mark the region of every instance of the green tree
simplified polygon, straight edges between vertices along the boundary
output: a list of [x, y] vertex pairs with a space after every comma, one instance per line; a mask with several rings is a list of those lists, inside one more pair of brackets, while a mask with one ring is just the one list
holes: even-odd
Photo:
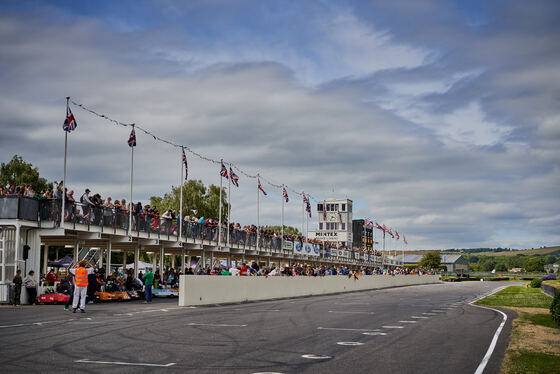
[[48, 183], [46, 179], [39, 176], [39, 172], [38, 169], [33, 167], [32, 164], [25, 162], [19, 155], [15, 155], [9, 163], [1, 163], [0, 168], [0, 184], [5, 185], [9, 184], [12, 185], [18, 185], [23, 183], [32, 185], [33, 190], [37, 192], [48, 188], [52, 188], [52, 183]]
[[528, 260], [525, 264], [524, 269], [528, 272], [544, 272], [544, 267], [545, 263], [544, 259], [535, 257], [533, 257]]
[[421, 267], [432, 269], [436, 269], [440, 267], [441, 263], [441, 257], [439, 252], [427, 252], [419, 263], [418, 265]]
[[482, 271], [492, 271], [496, 266], [496, 262], [494, 258], [492, 257], [488, 257], [481, 259], [481, 260], [479, 264], [479, 270]]
[[[184, 216], [190, 216], [210, 218], [217, 220], [219, 217], [219, 194], [220, 190], [218, 186], [211, 185], [207, 189], [200, 180], [189, 180], [183, 187], [183, 212]], [[163, 197], [153, 196], [150, 199], [150, 204], [155, 207], [161, 212], [170, 209], [179, 211], [180, 199], [181, 191], [180, 187], [176, 187], [172, 186], [171, 193], [166, 193]], [[222, 219], [227, 218], [228, 207], [227, 200], [227, 194], [224, 187], [222, 194]]]
[[[294, 227], [290, 226], [284, 226], [284, 234], [289, 235], [301, 235], [298, 229]], [[274, 231], [281, 232], [281, 227], [280, 225], [278, 226], [268, 226], [269, 229]]]
[[506, 272], [508, 270], [506, 265], [504, 264], [506, 263], [498, 263], [495, 268], [497, 270], [495, 271], [502, 272]]

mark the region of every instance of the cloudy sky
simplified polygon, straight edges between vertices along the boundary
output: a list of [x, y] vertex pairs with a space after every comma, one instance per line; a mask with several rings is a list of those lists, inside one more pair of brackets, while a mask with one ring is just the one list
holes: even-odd
[[[556, 1], [224, 1], [17, 1], [0, 2], [0, 161], [6, 162], [16, 153], [38, 168], [48, 180], [61, 180], [63, 163], [65, 96], [120, 121], [140, 125], [208, 157], [233, 162], [250, 175], [259, 172], [270, 181], [310, 193], [317, 200], [333, 197], [350, 197], [354, 202], [354, 218], [369, 217], [405, 233], [412, 249], [487, 247], [527, 248], [560, 244], [560, 4]], [[130, 150], [126, 143], [129, 131], [72, 106], [79, 128], [69, 136], [68, 184], [80, 193], [86, 186], [105, 197], [128, 198]], [[135, 200], [163, 194], [179, 183], [180, 152], [139, 132], [135, 156]], [[256, 182], [241, 175], [240, 188], [232, 191], [232, 219], [244, 223], [256, 222]], [[261, 224], [279, 224], [281, 191], [262, 182], [269, 195], [261, 199]], [[190, 176], [207, 184], [219, 183], [218, 166], [189, 155]], [[292, 193], [286, 209], [286, 224], [301, 225], [301, 201]]]

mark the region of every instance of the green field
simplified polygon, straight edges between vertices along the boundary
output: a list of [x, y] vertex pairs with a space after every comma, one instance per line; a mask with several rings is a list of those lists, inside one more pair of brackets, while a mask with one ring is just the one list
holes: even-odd
[[540, 288], [526, 288], [519, 286], [511, 286], [490, 296], [476, 302], [477, 305], [498, 306], [523, 307], [550, 308], [552, 302], [552, 298], [542, 293]]

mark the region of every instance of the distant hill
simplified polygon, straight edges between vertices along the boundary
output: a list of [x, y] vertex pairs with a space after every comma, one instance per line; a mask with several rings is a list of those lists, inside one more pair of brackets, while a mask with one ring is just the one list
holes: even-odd
[[[494, 249], [487, 248], [479, 249], [480, 248], [472, 249], [456, 249], [439, 251], [442, 254], [464, 254], [480, 256], [507, 256], [528, 255], [526, 256], [535, 255], [553, 255], [560, 256], [560, 246], [555, 246], [553, 247], [548, 247], [535, 249], [513, 250], [508, 250], [500, 248]], [[405, 251], [406, 254], [413, 254], [422, 255], [431, 251], [425, 250], [417, 250], [415, 251]]]

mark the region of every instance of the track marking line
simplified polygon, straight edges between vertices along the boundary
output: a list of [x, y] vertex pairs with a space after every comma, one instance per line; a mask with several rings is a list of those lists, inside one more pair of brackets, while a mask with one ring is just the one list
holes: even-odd
[[368, 312], [352, 311], [332, 311], [330, 310], [327, 312], [332, 313], [349, 314], [367, 314], [372, 315], [376, 313], [372, 312]]
[[426, 312], [421, 314], [426, 315], [434, 316], [438, 314], [437, 313]]
[[470, 302], [469, 305], [475, 307], [494, 311], [498, 313], [502, 314], [503, 318], [499, 326], [495, 332], [489, 347], [485, 355], [476, 370], [474, 374], [482, 374], [495, 348], [500, 334], [507, 320], [507, 315], [503, 312], [497, 309], [484, 306], [474, 305], [474, 301], [475, 302], [494, 293], [498, 292], [507, 287], [505, 286], [495, 290], [487, 295], [481, 296], [481, 297]]
[[26, 326], [23, 324], [16, 324], [12, 325], [6, 325], [0, 326], [0, 328], [4, 328], [17, 327]]
[[321, 355], [310, 354], [306, 354], [301, 356], [302, 358], [315, 359], [328, 359], [332, 358], [331, 356]]
[[417, 321], [410, 321], [406, 320], [397, 321], [400, 323], [417, 323]]
[[382, 328], [389, 329], [400, 329], [404, 328], [404, 326], [388, 325], [386, 326], [382, 326]]
[[187, 323], [187, 326], [206, 326], [225, 327], [245, 327], [248, 325], [246, 324], [239, 325], [237, 324], [220, 324], [202, 323]]
[[362, 345], [365, 343], [357, 342], [338, 342], [335, 344], [339, 345], [348, 346], [357, 346]]
[[77, 360], [73, 362], [78, 363], [100, 364], [124, 365], [135, 366], [163, 367], [169, 367], [175, 365], [176, 363], [161, 364], [141, 363], [122, 362], [114, 361], [95, 361], [87, 359], [83, 359], [81, 360]]
[[411, 316], [411, 318], [418, 319], [427, 319], [430, 317], [422, 316]]
[[430, 312], [439, 313], [445, 313], [445, 311], [443, 310], [433, 310]]
[[375, 331], [379, 331], [379, 329], [361, 329], [343, 328], [337, 328], [321, 327], [317, 327], [318, 330], [329, 330], [348, 331], [368, 331], [370, 332]]
[[374, 331], [376, 332], [371, 331], [373, 332], [364, 332], [363, 335], [374, 336], [386, 336], [387, 334], [386, 332], [382, 332]]

